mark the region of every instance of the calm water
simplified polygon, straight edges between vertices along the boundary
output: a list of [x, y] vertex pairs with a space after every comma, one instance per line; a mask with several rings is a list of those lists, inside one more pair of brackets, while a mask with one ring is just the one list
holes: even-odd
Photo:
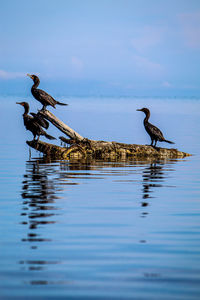
[[[29, 159], [29, 149], [24, 142], [32, 137], [23, 127], [21, 115], [23, 110], [15, 104], [20, 98], [1, 98], [0, 110], [1, 114], [0, 183], [1, 187], [0, 206], [0, 299], [157, 299], [200, 299], [200, 156], [200, 100], [188, 99], [66, 99], [70, 105], [66, 110], [58, 108], [54, 113], [82, 135], [89, 138], [111, 140], [132, 143], [149, 143], [149, 139], [144, 131], [142, 123], [143, 115], [135, 110], [144, 106], [152, 108], [152, 122], [161, 128], [168, 139], [175, 141], [177, 149], [195, 154], [183, 160], [107, 162], [96, 161], [90, 162], [49, 161], [42, 158], [39, 153], [32, 150]], [[50, 125], [49, 133], [57, 137], [61, 134]], [[37, 105], [31, 98], [28, 100], [34, 110]]]

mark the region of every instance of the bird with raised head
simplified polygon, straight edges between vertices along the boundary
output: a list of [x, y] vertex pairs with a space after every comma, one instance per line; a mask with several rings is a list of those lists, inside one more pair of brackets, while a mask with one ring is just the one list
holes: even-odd
[[[157, 141], [171, 143], [169, 144], [174, 144], [174, 142], [169, 141], [164, 138], [163, 134], [160, 129], [148, 122], [148, 121], [150, 117], [150, 110], [147, 108], [143, 108], [141, 109], [137, 109], [137, 111], [141, 111], [145, 113], [145, 117], [143, 122], [144, 124], [145, 129], [149, 135], [151, 139], [151, 146], [157, 146], [156, 145]], [[154, 145], [153, 144], [153, 142], [155, 142]]]
[[43, 105], [42, 110], [45, 110], [48, 105], [53, 107], [56, 108], [55, 106], [56, 104], [65, 106], [69, 104], [62, 103], [56, 100], [50, 95], [44, 91], [40, 89], [38, 89], [38, 87], [40, 83], [39, 77], [35, 75], [26, 74], [32, 79], [34, 83], [31, 89], [31, 92], [34, 98], [40, 102]]
[[48, 134], [43, 130], [41, 125], [38, 122], [37, 118], [34, 117], [29, 115], [29, 104], [26, 102], [16, 102], [16, 104], [18, 104], [24, 107], [24, 111], [23, 115], [24, 125], [27, 130], [31, 131], [34, 137], [34, 141], [35, 140], [37, 135], [38, 137], [37, 141], [39, 141], [39, 138], [41, 135], [46, 137], [46, 138], [51, 140], [55, 139], [54, 137]]

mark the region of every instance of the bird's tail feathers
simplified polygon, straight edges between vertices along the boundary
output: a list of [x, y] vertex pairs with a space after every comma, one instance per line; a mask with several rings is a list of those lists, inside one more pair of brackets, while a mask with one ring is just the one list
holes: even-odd
[[56, 104], [66, 106], [69, 104], [62, 103], [58, 101], [56, 101]]
[[176, 144], [174, 142], [167, 140], [163, 140], [166, 142], [172, 144]]
[[56, 138], [50, 135], [45, 132], [45, 134], [44, 134], [47, 139], [52, 140], [56, 139]]

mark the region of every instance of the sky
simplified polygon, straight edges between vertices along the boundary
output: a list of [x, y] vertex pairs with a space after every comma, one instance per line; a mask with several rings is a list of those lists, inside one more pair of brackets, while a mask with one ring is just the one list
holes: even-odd
[[0, 94], [5, 90], [19, 91], [16, 86], [30, 88], [31, 84], [30, 79], [26, 78], [26, 73], [39, 74], [41, 81], [41, 88], [58, 89], [60, 93], [79, 94], [95, 93], [99, 94], [114, 93], [133, 95], [141, 94], [157, 95], [161, 94], [166, 95], [200, 95], [200, 0], [194, 0], [100, 0], [37, 0], [31, 1], [25, 0], [0, 0]]

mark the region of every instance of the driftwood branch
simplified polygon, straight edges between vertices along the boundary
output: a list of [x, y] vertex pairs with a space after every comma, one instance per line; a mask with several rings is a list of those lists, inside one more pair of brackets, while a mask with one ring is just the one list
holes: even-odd
[[80, 141], [84, 139], [80, 134], [76, 132], [68, 126], [63, 122], [60, 120], [50, 112], [47, 110], [43, 111], [40, 111], [40, 113], [43, 117], [49, 121], [56, 127], [61, 131], [72, 139], [80, 140]]
[[69, 137], [70, 139], [64, 137], [60, 137], [60, 140], [66, 144], [71, 145], [68, 147], [62, 147], [40, 141], [27, 141], [27, 144], [31, 147], [39, 151], [56, 159], [86, 158], [99, 159], [113, 159], [111, 160], [120, 159], [124, 160], [128, 158], [139, 159], [162, 159], [183, 158], [190, 155], [190, 154], [173, 149], [162, 148], [143, 145], [130, 144], [118, 143], [116, 142], [98, 141], [91, 140], [83, 137], [68, 126], [57, 118], [50, 112], [46, 110], [47, 111], [40, 112], [43, 116], [61, 131]]

